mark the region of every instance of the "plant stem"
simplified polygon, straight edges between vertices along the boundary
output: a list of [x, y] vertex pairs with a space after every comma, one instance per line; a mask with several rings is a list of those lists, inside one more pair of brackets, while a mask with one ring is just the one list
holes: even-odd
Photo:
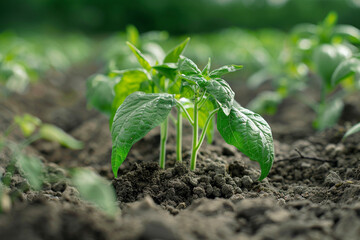
[[161, 125], [161, 131], [160, 148], [160, 157], [159, 162], [160, 168], [165, 169], [165, 165], [166, 151], [167, 131], [168, 133], [168, 117]]
[[178, 107], [177, 110], [177, 117], [176, 128], [177, 132], [176, 141], [177, 146], [176, 151], [176, 159], [178, 162], [182, 162], [182, 111], [180, 107]]
[[176, 99], [177, 106], [181, 108], [184, 113], [185, 113], [187, 118], [191, 125], [194, 125], [194, 121], [192, 119], [190, 115], [183, 105], [177, 100]]
[[195, 170], [196, 166], [197, 155], [198, 149], [197, 150], [198, 140], [198, 106], [197, 98], [195, 98], [194, 103], [194, 108], [193, 131], [193, 140], [192, 145], [191, 164], [190, 168], [191, 170]]
[[198, 150], [202, 144], [205, 138], [206, 132], [211, 120], [214, 116], [219, 110], [219, 108], [216, 109], [211, 112], [210, 113], [206, 121], [203, 129], [197, 146], [196, 145], [196, 150]]

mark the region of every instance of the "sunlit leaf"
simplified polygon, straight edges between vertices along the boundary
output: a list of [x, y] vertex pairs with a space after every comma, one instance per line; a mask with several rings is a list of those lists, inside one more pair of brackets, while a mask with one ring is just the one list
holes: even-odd
[[272, 135], [270, 127], [264, 119], [259, 115], [245, 108], [241, 107], [238, 103], [234, 103], [234, 104], [229, 115], [225, 115], [223, 111], [219, 111], [217, 119], [217, 127], [221, 135], [227, 143], [235, 146], [240, 151], [249, 157], [251, 160], [259, 162], [261, 170], [261, 175], [258, 180], [264, 179], [268, 175], [274, 160], [274, 148]]
[[162, 123], [168, 116], [173, 106], [175, 106], [175, 100], [173, 95], [165, 93], [151, 94], [146, 94], [142, 92], [135, 92], [128, 96], [123, 103], [118, 109], [115, 115], [111, 131], [113, 146], [111, 160], [113, 172], [116, 178], [118, 169], [125, 159], [133, 144], [135, 143], [145, 136], [149, 131]]

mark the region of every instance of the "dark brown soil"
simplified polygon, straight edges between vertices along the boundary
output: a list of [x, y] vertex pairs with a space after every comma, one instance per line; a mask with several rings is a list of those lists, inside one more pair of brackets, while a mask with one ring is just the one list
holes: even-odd
[[[115, 188], [121, 211], [115, 218], [110, 218], [80, 199], [76, 189], [63, 180], [46, 182], [40, 192], [31, 190], [26, 180], [16, 173], [11, 182], [10, 196], [14, 199], [13, 207], [0, 215], [0, 240], [25, 239], [31, 240], [56, 239], [112, 239], [170, 239], [188, 240], [195, 239], [277, 239], [360, 239], [360, 134], [353, 135], [345, 141], [341, 141], [344, 132], [354, 123], [360, 120], [359, 96], [350, 96], [339, 125], [320, 133], [313, 131], [311, 127], [312, 114], [309, 109], [293, 100], [287, 100], [280, 107], [279, 114], [267, 118], [273, 130], [276, 158], [269, 176], [261, 182], [256, 181], [259, 175], [258, 164], [249, 160], [233, 147], [228, 145], [217, 135], [213, 144], [201, 147], [196, 171], [189, 171], [188, 164], [190, 152], [190, 129], [185, 127], [183, 163], [175, 163], [175, 138], [172, 128], [169, 137], [166, 170], [161, 170], [158, 166], [159, 129], [155, 129], [133, 147], [127, 159], [120, 169], [118, 179], [113, 179], [110, 166], [111, 142], [107, 119], [96, 111], [87, 109], [84, 90], [86, 77], [96, 70], [96, 66], [76, 67], [65, 75], [56, 76], [31, 87], [25, 95], [15, 95], [0, 104], [0, 130], [4, 131], [10, 124], [14, 115], [27, 112], [38, 116], [45, 122], [56, 124], [85, 143], [84, 149], [77, 151], [66, 149], [56, 144], [43, 141], [36, 142], [27, 149], [28, 153], [40, 156], [46, 166], [47, 174], [64, 179], [67, 175], [66, 169], [73, 167], [88, 167], [110, 180]], [[0, 157], [0, 176], [4, 175], [10, 157], [5, 152]], [[246, 91], [240, 88], [237, 95], [241, 100]], [[21, 135], [17, 132], [12, 138], [16, 141], [21, 141]]]

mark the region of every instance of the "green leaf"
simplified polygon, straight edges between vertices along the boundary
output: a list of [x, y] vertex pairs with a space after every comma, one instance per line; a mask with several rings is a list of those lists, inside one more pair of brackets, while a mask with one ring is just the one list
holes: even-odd
[[182, 74], [181, 77], [181, 78], [185, 80], [189, 83], [193, 85], [195, 85], [202, 86], [206, 84], [207, 80], [201, 75], [186, 75]]
[[122, 76], [119, 82], [114, 86], [115, 95], [114, 99], [112, 103], [112, 107], [110, 119], [110, 127], [111, 129], [112, 121], [118, 108], [124, 101], [126, 97], [135, 92], [141, 90], [142, 83], [147, 82], [145, 81], [150, 81], [146, 72], [142, 70], [130, 70], [122, 72]]
[[265, 91], [263, 92], [262, 92], [247, 105], [248, 108], [253, 111], [260, 114], [268, 114], [272, 115], [276, 113], [278, 106], [281, 102], [282, 98], [277, 92]]
[[327, 103], [319, 108], [317, 118], [314, 123], [314, 127], [318, 130], [320, 130], [320, 131], [333, 126], [336, 124], [341, 115], [344, 105], [343, 101], [339, 98], [337, 98]]
[[360, 122], [358, 123], [352, 127], [347, 131], [343, 137], [343, 139], [347, 138], [349, 136], [358, 132], [360, 132]]
[[94, 107], [101, 112], [102, 112], [108, 115], [111, 115], [112, 103], [114, 99], [115, 94], [114, 91], [114, 86], [116, 83], [116, 81], [106, 76], [101, 74], [97, 74], [97, 75], [92, 76], [87, 80], [86, 85], [87, 89], [86, 93], [86, 97], [89, 104]]
[[14, 121], [20, 128], [22, 132], [25, 137], [28, 137], [33, 134], [37, 127], [39, 127], [41, 124], [42, 123], [40, 119], [36, 117], [29, 114], [25, 114], [22, 116], [16, 116], [14, 117]]
[[316, 25], [312, 24], [301, 24], [297, 25], [292, 29], [291, 34], [292, 35], [299, 38], [309, 37], [313, 36], [317, 34], [318, 27]]
[[40, 127], [39, 132], [40, 136], [42, 139], [58, 143], [65, 147], [72, 149], [76, 149], [75, 150], [84, 148], [83, 147], [83, 143], [82, 142], [77, 140], [65, 132], [61, 129], [53, 125], [48, 124], [44, 124]]
[[357, 28], [353, 26], [349, 25], [337, 25], [334, 29], [333, 35], [342, 37], [349, 40], [351, 42], [356, 43], [360, 43], [360, 30]]
[[223, 66], [210, 72], [210, 75], [208, 75], [212, 78], [218, 78], [226, 74], [234, 72], [239, 70], [243, 68], [243, 66], [241, 65], [226, 65], [224, 66]]
[[133, 45], [129, 42], [127, 42], [127, 44], [136, 57], [141, 66], [147, 71], [149, 72], [151, 71], [151, 67], [150, 63], [146, 60], [143, 54]]
[[35, 157], [31, 157], [20, 154], [17, 159], [17, 164], [23, 176], [28, 180], [30, 185], [36, 190], [40, 190], [42, 186], [43, 180], [43, 171], [44, 167], [40, 159], [39, 159]]
[[181, 83], [180, 90], [180, 94], [182, 98], [193, 99], [194, 97], [194, 91], [193, 86], [189, 85], [191, 84], [184, 80]]
[[174, 96], [166, 93], [148, 94], [140, 92], [135, 92], [127, 97], [123, 103], [118, 109], [115, 116], [111, 131], [113, 144], [111, 160], [113, 172], [116, 178], [118, 169], [126, 157], [133, 144], [140, 140], [142, 138], [152, 129], [159, 125], [166, 120], [172, 108], [175, 104], [175, 100]]
[[115, 216], [119, 210], [117, 206], [116, 199], [116, 195], [111, 183], [106, 180], [92, 171], [84, 169], [76, 169], [72, 171], [72, 176], [71, 180], [72, 182], [79, 192], [81, 197], [88, 202], [92, 203], [103, 211], [110, 216]]
[[329, 12], [327, 16], [325, 18], [323, 22], [323, 24], [324, 26], [329, 28], [330, 27], [334, 27], [337, 22], [338, 17], [336, 12], [332, 11], [330, 12]]
[[221, 79], [212, 79], [210, 80], [205, 82], [200, 85], [203, 88], [212, 96], [213, 96], [222, 109], [226, 115], [229, 115], [233, 104], [234, 99], [234, 95], [235, 95], [231, 88], [225, 80]]
[[251, 160], [259, 162], [261, 170], [261, 175], [259, 178], [260, 181], [268, 175], [273, 163], [274, 157], [274, 148], [272, 135], [270, 127], [267, 123], [261, 116], [246, 109], [235, 103], [231, 110], [230, 114], [228, 116], [221, 111], [219, 111], [217, 119], [217, 127], [221, 135], [227, 143], [235, 146], [240, 151], [249, 157]]
[[343, 45], [335, 45], [323, 44], [315, 50], [313, 58], [316, 69], [325, 82], [327, 87], [330, 88], [331, 86], [331, 77], [334, 72], [336, 68], [340, 63], [346, 59], [351, 57], [352, 53], [350, 49]]
[[202, 75], [209, 76], [211, 65], [211, 58], [209, 58], [208, 61], [207, 65], [206, 65], [202, 71]]
[[154, 66], [153, 65], [153, 69], [154, 69], [167, 78], [171, 80], [175, 80], [177, 73], [177, 65], [173, 63], [167, 63], [169, 64], [165, 64]]
[[333, 86], [335, 86], [341, 82], [341, 81], [350, 76], [356, 74], [359, 76], [360, 74], [360, 60], [356, 58], [350, 58], [352, 59], [348, 59], [339, 64], [338, 66], [333, 73], [331, 81]]
[[137, 29], [134, 25], [128, 25], [126, 28], [126, 33], [128, 42], [129, 42], [135, 46], [138, 47], [140, 47], [140, 42], [139, 33]]
[[181, 54], [182, 54], [190, 39], [191, 38], [187, 38], [181, 43], [173, 49], [165, 56], [164, 63], [177, 63]]
[[180, 73], [188, 76], [189, 75], [201, 75], [201, 72], [197, 66], [193, 61], [188, 58], [184, 57], [181, 56], [178, 63], [178, 66]]

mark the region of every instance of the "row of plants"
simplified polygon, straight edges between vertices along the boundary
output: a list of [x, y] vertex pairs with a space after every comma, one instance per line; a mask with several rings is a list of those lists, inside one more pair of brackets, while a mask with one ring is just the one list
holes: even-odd
[[[88, 79], [87, 86], [87, 96], [89, 104], [108, 115], [113, 143], [112, 156], [111, 160], [113, 172], [116, 178], [119, 167], [125, 159], [133, 144], [142, 138], [152, 129], [160, 125], [160, 151], [159, 164], [161, 168], [165, 168], [166, 147], [169, 119], [174, 123], [176, 129], [177, 161], [182, 162], [182, 132], [183, 118], [187, 119], [193, 129], [192, 146], [190, 164], [190, 169], [195, 171], [196, 165], [197, 153], [205, 138], [211, 143], [213, 138], [215, 122], [214, 118], [217, 113], [217, 128], [226, 142], [235, 146], [253, 160], [259, 162], [261, 169], [260, 180], [264, 179], [270, 171], [274, 157], [273, 141], [270, 127], [261, 116], [243, 107], [234, 100], [234, 93], [229, 84], [221, 76], [243, 69], [241, 65], [226, 65], [211, 71], [211, 58], [202, 70], [191, 60], [182, 55], [189, 41], [188, 38], [164, 55], [163, 59], [152, 63], [139, 49], [135, 47], [138, 37], [131, 39], [131, 33], [129, 39], [134, 43], [126, 42], [141, 67], [122, 70], [112, 70], [109, 75], [97, 74]], [[176, 116], [171, 113], [172, 108], [176, 108]]]
[[38, 34], [32, 34], [21, 36], [9, 31], [0, 33], [0, 84], [1, 90], [0, 95], [6, 96], [12, 92], [21, 93], [25, 91], [30, 82], [35, 82], [44, 76], [47, 72], [52, 71], [64, 72], [75, 64], [87, 60], [92, 53], [92, 41], [88, 38], [79, 34], [70, 34], [58, 36], [54, 35]]
[[[205, 138], [211, 143], [215, 124], [214, 117], [217, 113], [217, 128], [226, 142], [235, 146], [252, 160], [259, 161], [262, 172], [259, 180], [267, 176], [274, 158], [272, 138], [270, 127], [258, 113], [275, 114], [280, 103], [288, 97], [294, 97], [306, 104], [317, 114], [313, 125], [315, 129], [322, 130], [336, 124], [344, 107], [344, 98], [360, 89], [359, 73], [360, 69], [359, 51], [360, 31], [355, 27], [348, 25], [337, 25], [337, 14], [332, 12], [318, 25], [307, 24], [297, 25], [289, 35], [270, 30], [251, 33], [236, 29], [229, 29], [217, 35], [197, 36], [193, 48], [189, 47], [186, 55], [195, 55], [200, 62], [204, 60], [205, 53], [219, 54], [221, 61], [226, 63], [230, 60], [249, 63], [248, 87], [256, 89], [269, 80], [274, 90], [260, 93], [258, 97], [251, 101], [248, 106], [253, 112], [243, 107], [234, 100], [234, 93], [231, 88], [221, 77], [225, 74], [239, 70], [243, 66], [227, 65], [210, 71], [211, 62], [210, 58], [202, 71], [190, 58], [182, 57], [189, 38], [166, 54], [161, 45], [166, 47], [174, 41], [164, 32], [151, 32], [141, 36], [134, 26], [129, 26], [126, 33], [113, 37], [105, 45], [104, 57], [108, 63], [103, 74], [92, 76], [87, 83], [87, 95], [88, 103], [109, 116], [113, 143], [112, 166], [115, 177], [120, 166], [125, 159], [132, 145], [143, 137], [153, 128], [159, 125], [161, 130], [159, 167], [164, 168], [168, 123], [170, 118], [177, 130], [177, 160], [181, 161], [182, 118], [186, 118], [193, 128], [193, 140], [190, 167], [193, 171], [196, 166], [196, 154]], [[313, 100], [303, 97], [303, 91], [315, 86], [320, 95]], [[356, 124], [346, 136], [359, 130]], [[120, 42], [127, 38], [129, 50]], [[173, 107], [177, 109], [177, 113], [174, 117], [170, 111]]]

